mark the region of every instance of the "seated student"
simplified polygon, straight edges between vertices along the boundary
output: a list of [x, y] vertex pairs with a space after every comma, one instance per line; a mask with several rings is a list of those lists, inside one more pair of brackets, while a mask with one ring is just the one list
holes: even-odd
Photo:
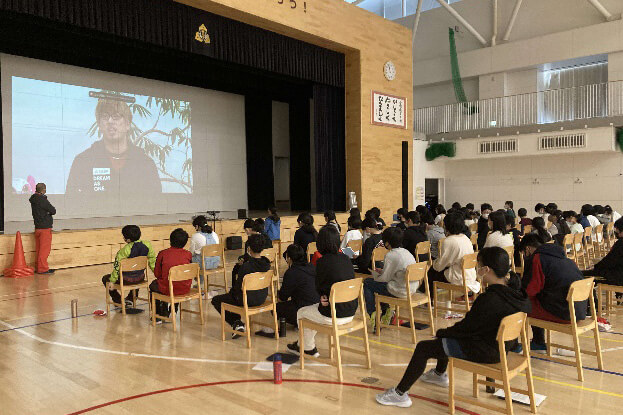
[[297, 222], [299, 226], [294, 235], [293, 243], [298, 245], [306, 252], [309, 243], [316, 242], [317, 237], [318, 233], [313, 225], [314, 221], [313, 216], [306, 212], [300, 214], [297, 219]]
[[[192, 223], [197, 232], [192, 235], [189, 248], [192, 255], [192, 262], [200, 264], [201, 269], [214, 269], [218, 267], [220, 263], [220, 257], [218, 256], [205, 257], [205, 263], [201, 265], [201, 251], [204, 246], [209, 245], [219, 244], [219, 239], [216, 233], [208, 223], [207, 218], [202, 215], [195, 217]], [[203, 277], [201, 277], [201, 284], [203, 284]]]
[[335, 212], [332, 210], [328, 210], [324, 212], [324, 216], [326, 223], [326, 225], [331, 225], [335, 227], [339, 231], [337, 232], [341, 233], [341, 227], [337, 221]]
[[513, 246], [513, 236], [507, 231], [506, 217], [505, 212], [497, 211], [489, 214], [488, 226], [491, 230], [491, 233], [486, 237], [486, 241], [484, 245], [484, 248], [496, 246], [502, 248]]
[[477, 230], [478, 234], [477, 245], [479, 250], [483, 248], [486, 242], [488, 231], [489, 233], [489, 216], [492, 211], [492, 206], [488, 203], [483, 203], [481, 206], [481, 215], [477, 222], [478, 226]]
[[[558, 210], [558, 207], [556, 203], [551, 202], [547, 204], [545, 210], [548, 215], [553, 213], [554, 211]], [[545, 220], [545, 217], [544, 218]]]
[[521, 234], [518, 229], [515, 228], [515, 218], [514, 218], [506, 214], [506, 220], [507, 230], [512, 237], [513, 241], [514, 251], [514, 260], [516, 265], [519, 266], [521, 260], [520, 256], [519, 245], [521, 240], [520, 236]]
[[[157, 279], [150, 283], [149, 287], [150, 293], [158, 293], [166, 295], [170, 295], [169, 286], [169, 272], [172, 267], [191, 263], [192, 259], [192, 253], [184, 249], [189, 237], [188, 233], [180, 228], [176, 228], [170, 235], [170, 247], [159, 252], [155, 262], [154, 275]], [[191, 279], [183, 281], [173, 281], [173, 295], [180, 296], [187, 294], [190, 290], [193, 281]], [[167, 303], [157, 300], [155, 304], [157, 315], [167, 316], [171, 313]], [[158, 318], [157, 323], [162, 322]], [[178, 308], [176, 303], [176, 310]]]
[[609, 222], [615, 222], [622, 217], [622, 216], [609, 205], [604, 205], [605, 214], [610, 217], [609, 218]]
[[505, 214], [515, 219], [516, 215], [514, 210], [513, 207], [513, 202], [511, 201], [506, 201], [504, 206]]
[[[112, 272], [102, 277], [102, 282], [105, 287], [108, 282], [115, 283], [119, 280], [119, 269], [121, 260], [141, 256], [148, 256], [148, 266], [154, 271], [156, 259], [156, 255], [149, 241], [140, 239], [141, 235], [141, 229], [136, 225], [127, 225], [122, 228], [122, 235], [126, 244], [116, 254]], [[145, 274], [141, 271], [125, 271], [123, 275], [124, 286], [143, 282]], [[115, 303], [121, 304], [121, 296], [117, 290], [109, 290], [109, 294]], [[126, 305], [132, 304], [132, 292], [138, 297], [138, 290], [131, 290], [125, 298]]]
[[562, 215], [571, 233], [575, 234], [576, 233], [584, 233], [584, 227], [578, 223], [578, 216], [579, 216], [576, 212], [572, 211], [565, 211]]
[[542, 217], [545, 218], [548, 214], [546, 211], [546, 206], [542, 203], [537, 203], [535, 206], [535, 211], [537, 214], [537, 215]]
[[[283, 281], [278, 294], [279, 301], [276, 306], [278, 319], [285, 318], [286, 322], [296, 327], [298, 326], [297, 311], [303, 307], [319, 303], [320, 298], [315, 286], [316, 268], [308, 262], [306, 254], [301, 247], [295, 244], [290, 244], [283, 255], [288, 267], [283, 276]], [[265, 327], [255, 334], [273, 337], [274, 333], [274, 329]]]
[[405, 208], [399, 208], [397, 211], [397, 217], [399, 222], [396, 224], [396, 228], [397, 227], [404, 231], [407, 229], [406, 220], [407, 215], [409, 211]]
[[[583, 279], [582, 273], [571, 259], [567, 258], [563, 249], [555, 244], [545, 244], [539, 235], [533, 233], [524, 236], [520, 244], [520, 250], [524, 255], [525, 264], [522, 285], [530, 298], [532, 309], [528, 317], [559, 323], [569, 323], [570, 316], [567, 298], [570, 285], [574, 282]], [[546, 350], [544, 329], [532, 326], [533, 338], [530, 346], [531, 350], [541, 352]], [[575, 303], [576, 320], [585, 320], [587, 312], [587, 301]]]
[[619, 218], [614, 225], [614, 233], [617, 239], [608, 254], [597, 263], [595, 264], [593, 269], [591, 270], [582, 271], [584, 276], [597, 276], [606, 279], [608, 284], [623, 286], [623, 218]]
[[271, 241], [280, 239], [280, 229], [281, 221], [277, 211], [276, 207], [270, 207], [268, 210], [269, 216], [265, 219], [264, 226], [264, 230], [267, 235]]
[[600, 223], [600, 224], [604, 225], [604, 229], [606, 226], [610, 221], [610, 219], [608, 215], [606, 215], [605, 211], [605, 207], [601, 205], [594, 205], [594, 214]]
[[540, 236], [545, 243], [550, 241], [553, 239], [551, 234], [549, 232], [545, 227], [545, 221], [542, 217], [538, 216], [532, 219], [532, 224], [533, 228], [532, 232]]
[[[432, 266], [428, 271], [428, 277], [429, 287], [433, 287], [434, 281], [447, 282], [457, 285], [463, 285], [463, 279], [461, 266], [462, 260], [465, 255], [474, 253], [473, 246], [469, 238], [462, 233], [464, 225], [462, 215], [454, 213], [446, 215], [444, 222], [445, 228], [448, 235], [443, 243], [443, 248], [441, 256], [434, 261]], [[469, 269], [466, 272], [467, 287], [474, 293], [480, 292], [480, 285], [476, 278], [476, 274], [473, 269]], [[419, 290], [422, 291], [423, 287], [422, 285]]]
[[[347, 256], [339, 252], [340, 238], [339, 232], [333, 226], [325, 226], [319, 231], [317, 245], [322, 257], [318, 261], [316, 267], [316, 277], [315, 284], [316, 290], [320, 296], [320, 303], [303, 307], [298, 310], [297, 320], [306, 319], [319, 323], [328, 325], [332, 324], [331, 308], [329, 302], [331, 287], [335, 283], [355, 278], [352, 264]], [[337, 325], [341, 325], [351, 322], [358, 307], [358, 299], [345, 303], [335, 304]], [[305, 348], [304, 353], [316, 357], [320, 356], [315, 344], [316, 330], [305, 329], [303, 334]], [[287, 345], [288, 350], [300, 355], [300, 349], [297, 341]]]
[[436, 215], [434, 219], [434, 224], [439, 224], [443, 223], [443, 219], [447, 213], [443, 205], [439, 204], [435, 207], [434, 211]]
[[382, 224], [383, 228], [387, 226], [385, 222], [381, 217], [381, 212], [379, 208], [378, 207], [374, 207], [370, 209], [370, 211], [373, 215], [373, 218], [378, 222]]
[[472, 203], [468, 203], [464, 206], [471, 212], [473, 212], [475, 208], [474, 204]]
[[[520, 278], [509, 270], [509, 258], [507, 252], [498, 247], [485, 248], [478, 253], [478, 274], [481, 281], [488, 284], [486, 292], [478, 296], [464, 319], [450, 327], [438, 330], [436, 334], [436, 339], [418, 342], [409, 364], [401, 380], [396, 387], [388, 389], [383, 393], [376, 395], [377, 402], [383, 405], [390, 405], [409, 408], [412, 404], [407, 392], [418, 379], [446, 388], [450, 385], [446, 372], [450, 357], [462, 359], [478, 363], [491, 364], [499, 363], [500, 359], [497, 335], [501, 321], [506, 317], [518, 312], [530, 312], [530, 303], [526, 294], [521, 288]], [[425, 373], [428, 359], [437, 359], [437, 366]], [[506, 342], [506, 351], [513, 350], [517, 345], [517, 340]]]
[[[402, 246], [414, 256], [415, 256], [415, 250], [418, 243], [428, 240], [427, 234], [421, 224], [420, 219], [420, 215], [415, 211], [407, 212], [406, 223], [407, 228], [404, 232], [403, 237]], [[427, 256], [423, 256], [421, 260], [427, 260]]]
[[588, 204], [586, 204], [581, 207], [579, 215], [577, 217], [577, 221], [583, 228], [584, 229], [590, 226], [592, 226], [590, 222], [587, 217], [587, 211], [591, 210], [592, 212], [592, 205]]
[[264, 249], [268, 249], [273, 247], [272, 241], [270, 237], [268, 235], [265, 230], [265, 223], [264, 219], [260, 218], [257, 218], [254, 225], [252, 229], [253, 233], [261, 234], [264, 238], [264, 243], [263, 241]]
[[453, 202], [451, 206], [451, 208], [457, 210], [461, 210], [462, 208], [461, 204], [458, 202]]
[[547, 221], [550, 223], [549, 229], [548, 227], [547, 230], [552, 237], [553, 238], [560, 233], [560, 226], [558, 223], [558, 215], [557, 217], [555, 213], [558, 211], [555, 211], [548, 215]]
[[461, 209], [461, 213], [462, 213], [464, 217], [464, 221], [465, 225], [469, 228], [470, 225], [478, 223], [477, 222], [477, 218], [474, 212], [469, 210], [465, 207]]
[[[345, 249], [350, 241], [361, 240], [363, 236], [361, 231], [362, 223], [361, 219], [354, 217], [348, 217], [348, 230], [345, 235], [341, 243], [340, 248], [341, 250]], [[361, 253], [356, 250], [355, 255], [359, 255]]]
[[[243, 306], [243, 294], [242, 289], [244, 277], [249, 274], [259, 272], [265, 272], [270, 270], [270, 262], [268, 258], [261, 256], [264, 246], [264, 237], [260, 234], [256, 233], [250, 235], [247, 242], [247, 253], [250, 258], [239, 267], [237, 278], [232, 281], [232, 286], [229, 292], [213, 297], [211, 302], [215, 309], [221, 314], [221, 303]], [[263, 304], [268, 296], [268, 288], [260, 290], [247, 291], [247, 302], [249, 307], [255, 307]], [[244, 324], [240, 319], [240, 315], [226, 311], [225, 320], [231, 325], [234, 330], [244, 332], [246, 329]], [[239, 338], [238, 334], [232, 333], [232, 338]]]
[[598, 242], [602, 242], [603, 234], [596, 234], [596, 227], [600, 225], [601, 223], [595, 215], [595, 211], [593, 206], [587, 204], [582, 207], [582, 213], [586, 218], [586, 219], [592, 228], [592, 239]]
[[427, 239], [431, 242], [431, 255], [432, 259], [437, 259], [439, 256], [439, 241], [446, 237], [446, 233], [443, 227], [441, 227], [441, 224], [437, 225], [433, 224], [428, 227], [427, 235]]
[[521, 232], [523, 235], [524, 231], [524, 227], [527, 225], [531, 226], [532, 224], [532, 219], [528, 218], [527, 215], [527, 210], [524, 208], [520, 208], [518, 211], [518, 215], [520, 219], [519, 223], [521, 226]]
[[371, 264], [372, 253], [375, 248], [383, 246], [381, 233], [384, 226], [368, 216], [363, 222], [364, 231], [370, 235], [363, 244], [362, 250], [361, 254], [352, 260], [352, 264], [357, 267], [357, 272], [365, 274], [370, 274], [369, 269], [376, 268], [376, 265]]
[[[375, 293], [386, 296], [390, 296], [400, 298], [406, 298], [410, 295], [416, 292], [419, 286], [419, 282], [410, 283], [410, 293], [406, 293], [405, 280], [406, 268], [416, 262], [412, 253], [402, 247], [403, 237], [403, 231], [394, 227], [389, 227], [384, 230], [382, 234], [382, 240], [386, 249], [389, 251], [385, 257], [383, 269], [376, 269], [377, 275], [373, 278], [368, 278], [364, 280], [364, 293], [366, 310], [371, 322], [371, 326], [375, 326], [375, 313], [376, 309], [375, 300]], [[391, 317], [391, 313], [384, 313], [383, 323], [388, 324]]]

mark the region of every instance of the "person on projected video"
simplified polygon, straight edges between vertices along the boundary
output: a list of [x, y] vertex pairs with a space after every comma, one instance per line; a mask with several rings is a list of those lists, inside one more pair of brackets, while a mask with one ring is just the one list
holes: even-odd
[[79, 154], [74, 158], [67, 181], [66, 194], [107, 195], [117, 194], [121, 197], [132, 196], [138, 193], [144, 195], [162, 194], [162, 188], [156, 164], [143, 150], [132, 143], [130, 139], [130, 131], [132, 123], [132, 113], [128, 105], [124, 101], [109, 99], [100, 99], [96, 107], [95, 116], [98, 128], [102, 139], [93, 143], [90, 148]]

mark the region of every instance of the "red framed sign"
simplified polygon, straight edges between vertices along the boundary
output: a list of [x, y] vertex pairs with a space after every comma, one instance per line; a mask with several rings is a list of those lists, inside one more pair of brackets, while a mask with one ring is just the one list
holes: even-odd
[[407, 119], [406, 115], [407, 105], [407, 99], [404, 97], [400, 97], [381, 93], [377, 91], [371, 91], [371, 123], [375, 125], [406, 129], [407, 127]]

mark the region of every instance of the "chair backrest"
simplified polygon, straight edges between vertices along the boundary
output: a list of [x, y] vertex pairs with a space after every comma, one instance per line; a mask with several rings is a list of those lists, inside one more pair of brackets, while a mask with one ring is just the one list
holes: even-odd
[[261, 255], [269, 259], [269, 260], [273, 265], [276, 261], [277, 257], [277, 249], [273, 247], [274, 248], [267, 248], [262, 250]]
[[614, 222], [609, 222], [606, 226], [606, 232], [609, 238], [611, 235], [614, 236]]
[[470, 232], [473, 233], [477, 232], [478, 228], [478, 224], [476, 223], [472, 223], [474, 224], [470, 224], [469, 227]]
[[527, 314], [522, 312], [517, 312], [517, 313], [507, 316], [503, 318], [500, 324], [496, 338], [499, 343], [502, 343], [503, 348], [503, 342], [513, 340], [519, 338], [525, 325]]
[[[461, 261], [462, 273], [464, 277], [465, 277], [465, 271], [469, 269], [475, 269], [477, 265], [477, 253], [474, 253], [470, 254], [464, 255]], [[464, 279], [465, 282], [465, 278]]]
[[243, 281], [242, 287], [243, 291], [252, 291], [264, 289], [270, 287], [272, 282], [272, 271], [269, 271], [263, 272], [258, 272], [245, 275]]
[[358, 239], [356, 240], [350, 240], [347, 245], [349, 247], [355, 252], [361, 251], [363, 243], [363, 241], [362, 239]]
[[580, 280], [574, 282], [570, 285], [569, 290], [567, 297], [567, 301], [570, 303], [570, 307], [573, 307], [573, 302], [585, 301], [591, 297], [593, 290], [594, 283], [594, 279], [595, 278], [591, 277]]
[[[604, 225], [602, 224], [595, 226], [595, 235], [603, 235], [604, 229]], [[596, 239], [599, 241], [599, 238]], [[603, 239], [602, 240], [603, 242]]]
[[148, 260], [147, 256], [137, 256], [137, 257], [121, 259], [119, 267], [120, 273], [126, 272], [141, 271], [141, 270], [146, 271], [148, 264]]
[[563, 237], [563, 248], [565, 251], [567, 258], [571, 259], [575, 259], [575, 249], [574, 238], [575, 238], [574, 234], [568, 234]]
[[442, 255], [442, 249], [444, 241], [447, 238], [442, 238], [438, 240], [438, 257], [441, 257]]
[[277, 240], [272, 240], [272, 246], [276, 251], [278, 254], [279, 256], [281, 253], [281, 240], [279, 239], [275, 239]]
[[419, 242], [416, 246], [415, 253], [415, 258], [416, 262], [420, 262], [419, 257], [421, 255], [423, 255], [428, 254], [428, 258], [427, 262], [432, 266], [431, 245], [430, 241], [421, 241], [423, 242]]
[[199, 264], [195, 263], [179, 265], [170, 268], [169, 273], [169, 282], [178, 281], [184, 281], [193, 279], [198, 278], [199, 274]]
[[514, 257], [514, 250], [515, 250], [514, 246], [508, 246], [502, 248], [508, 253], [510, 260], [511, 265], [511, 269], [514, 273], [516, 271], [516, 267]]
[[376, 266], [376, 262], [383, 261], [384, 261], [385, 257], [388, 252], [388, 251], [385, 247], [381, 246], [374, 249], [372, 253], [372, 267], [375, 268]]
[[576, 253], [584, 252], [583, 251], [582, 245], [583, 243], [583, 233], [577, 233], [573, 234], [574, 238], [574, 248]]
[[329, 299], [333, 307], [335, 304], [342, 303], [352, 301], [358, 298], [362, 292], [363, 284], [364, 279], [360, 278], [355, 278], [335, 283], [332, 285]]
[[552, 226], [552, 222], [548, 220], [546, 223], [545, 228], [547, 230], [549, 230], [551, 227]]
[[474, 248], [474, 250], [477, 250], [478, 238], [478, 233], [472, 233], [470, 237], [470, 241], [472, 244]]
[[224, 254], [224, 244], [220, 243], [218, 244], [214, 244], [206, 245], [202, 247], [201, 252], [202, 256], [206, 257], [219, 256], [223, 256]]
[[308, 260], [312, 257], [317, 250], [317, 246], [316, 242], [310, 242], [307, 247], [307, 254]]
[[586, 239], [587, 243], [589, 239], [592, 241], [592, 236], [593, 230], [592, 226], [587, 226], [589, 227], [584, 228], [584, 234], [583, 234]]
[[427, 275], [428, 265], [426, 262], [419, 262], [414, 264], [407, 266], [405, 274], [405, 279], [407, 286], [407, 292], [411, 291], [408, 288], [410, 282], [415, 282], [420, 281], [426, 279]]
[[532, 225], [524, 225], [524, 235], [527, 234], [531, 233], [532, 231]]

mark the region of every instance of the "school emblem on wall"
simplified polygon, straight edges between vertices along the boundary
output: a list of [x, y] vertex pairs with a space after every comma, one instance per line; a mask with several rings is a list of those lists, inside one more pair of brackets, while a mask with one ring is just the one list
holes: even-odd
[[204, 24], [201, 24], [201, 25], [195, 35], [195, 40], [209, 44], [211, 43], [210, 37]]

